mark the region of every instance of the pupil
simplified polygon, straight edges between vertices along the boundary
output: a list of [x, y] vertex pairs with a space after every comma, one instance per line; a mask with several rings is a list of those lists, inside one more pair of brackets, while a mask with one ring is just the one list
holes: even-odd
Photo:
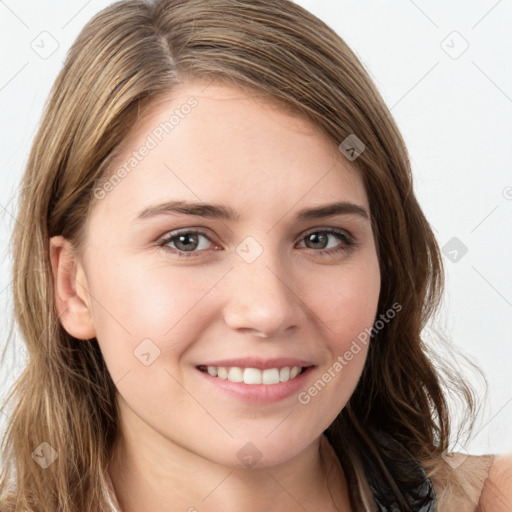
[[[316, 233], [314, 233], [310, 235], [309, 234], [308, 241], [313, 243], [314, 244], [319, 242], [319, 240], [322, 247], [322, 248], [325, 247], [325, 243], [327, 242], [327, 235], [324, 233], [320, 234]], [[323, 244], [321, 243], [324, 242]]]
[[183, 234], [185, 235], [180, 235], [178, 238], [178, 244], [180, 244], [183, 246], [179, 249], [187, 250], [187, 248], [190, 249], [190, 245], [191, 243], [193, 247], [197, 242], [196, 237], [194, 237], [194, 235], [187, 234]]

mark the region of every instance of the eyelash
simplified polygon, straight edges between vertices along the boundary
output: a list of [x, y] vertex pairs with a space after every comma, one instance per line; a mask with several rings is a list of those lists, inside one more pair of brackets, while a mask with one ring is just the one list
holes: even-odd
[[[323, 257], [335, 256], [338, 253], [343, 252], [347, 252], [355, 247], [357, 244], [353, 237], [347, 231], [330, 228], [325, 229], [317, 229], [306, 233], [300, 241], [304, 240], [307, 236], [320, 233], [333, 235], [345, 244], [340, 246], [328, 249], [318, 250], [311, 249], [313, 252], [318, 253]], [[203, 235], [205, 237], [211, 242], [207, 233], [199, 229], [189, 229], [187, 230], [173, 231], [160, 238], [157, 245], [166, 251], [176, 254], [180, 257], [190, 258], [191, 257], [197, 257], [199, 253], [205, 250], [197, 251], [184, 251], [166, 246], [168, 244], [178, 237], [185, 234]]]

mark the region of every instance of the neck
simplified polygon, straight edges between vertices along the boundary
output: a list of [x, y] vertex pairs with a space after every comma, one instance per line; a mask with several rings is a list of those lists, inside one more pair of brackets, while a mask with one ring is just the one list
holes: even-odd
[[157, 443], [148, 436], [134, 435], [133, 431], [120, 429], [120, 434], [116, 442], [109, 472], [116, 497], [122, 512], [138, 512], [143, 509], [158, 512], [180, 510], [192, 512], [215, 511], [232, 512], [236, 511], [253, 512], [264, 510], [279, 510], [283, 512], [295, 512], [301, 509], [311, 511], [320, 509], [324, 512], [351, 511], [347, 482], [341, 466], [332, 448], [324, 436], [319, 437], [294, 458], [284, 463], [264, 468], [243, 469], [227, 467], [204, 458], [168, 440]]

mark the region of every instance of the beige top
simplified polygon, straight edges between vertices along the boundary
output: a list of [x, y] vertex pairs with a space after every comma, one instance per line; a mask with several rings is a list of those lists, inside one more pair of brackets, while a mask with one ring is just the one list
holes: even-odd
[[[468, 456], [459, 453], [455, 455], [459, 460], [454, 459], [449, 463], [445, 461], [436, 474], [430, 477], [436, 493], [437, 499], [438, 512], [448, 512], [452, 511], [465, 512], [474, 512], [481, 509], [481, 499], [491, 467], [496, 459], [495, 455], [473, 456]], [[460, 463], [459, 467], [456, 463]]]
[[[495, 455], [473, 456], [468, 456], [461, 454], [456, 454], [464, 460], [459, 460], [460, 465], [454, 464], [453, 460], [443, 462], [430, 477], [436, 496], [437, 512], [487, 512], [488, 508], [482, 509], [480, 501], [486, 487], [486, 483], [491, 467], [496, 459]], [[363, 499], [367, 510], [372, 512], [376, 509], [372, 493], [369, 487], [365, 482], [362, 489]]]

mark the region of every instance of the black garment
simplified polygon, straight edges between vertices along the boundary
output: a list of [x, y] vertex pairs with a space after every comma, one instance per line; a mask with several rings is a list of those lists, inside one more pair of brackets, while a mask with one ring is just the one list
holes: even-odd
[[[374, 431], [374, 437], [385, 453], [384, 461], [398, 487], [402, 491], [410, 505], [410, 510], [416, 512], [437, 512], [437, 502], [433, 485], [418, 462], [404, 446], [390, 435], [381, 431]], [[363, 464], [364, 470], [377, 507], [376, 512], [403, 512], [403, 508], [399, 507], [389, 485], [383, 477], [380, 468], [371, 457], [363, 457]]]

